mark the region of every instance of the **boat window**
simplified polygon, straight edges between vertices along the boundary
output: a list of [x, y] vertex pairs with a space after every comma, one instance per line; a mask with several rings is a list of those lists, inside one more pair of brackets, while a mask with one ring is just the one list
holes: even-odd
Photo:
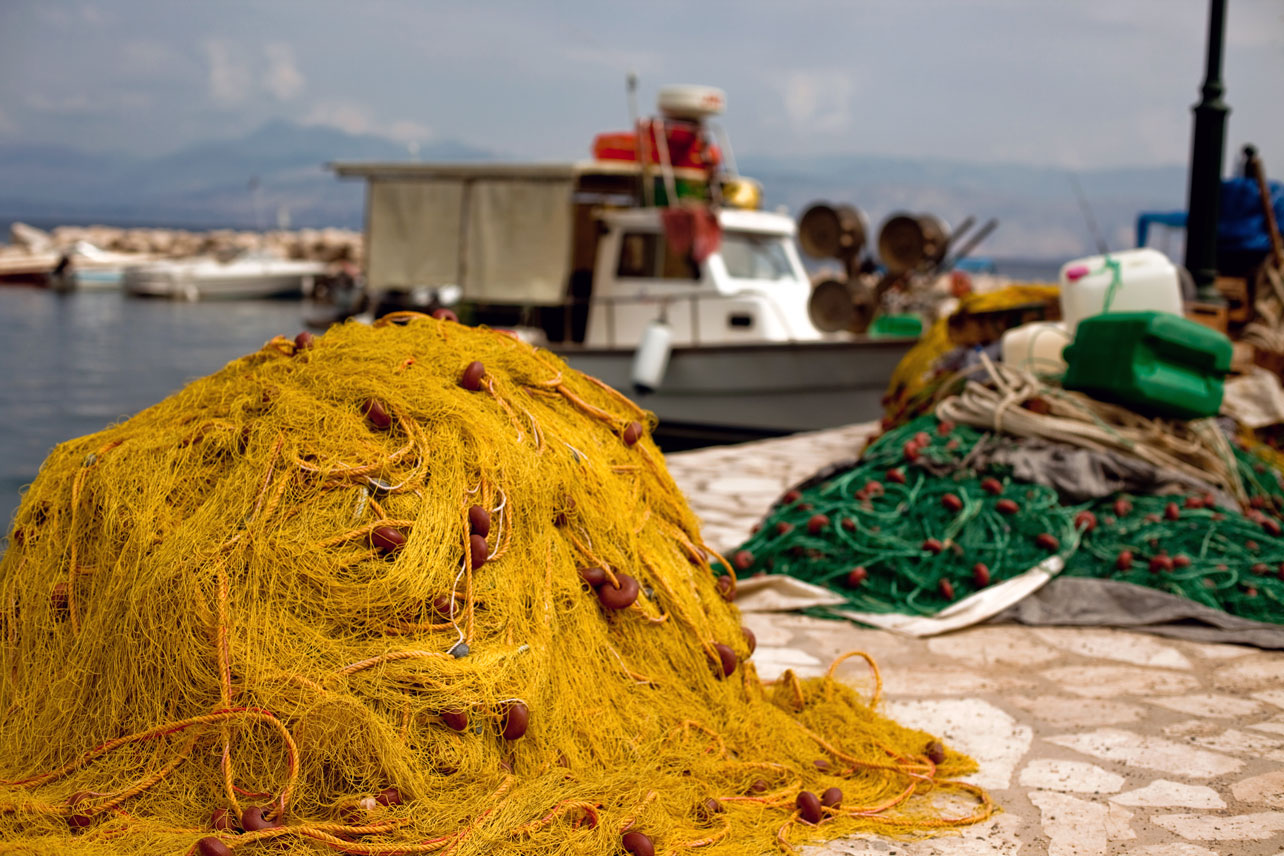
[[616, 273], [619, 278], [652, 278], [686, 280], [699, 280], [699, 269], [689, 255], [680, 255], [669, 250], [667, 243], [659, 233], [633, 232], [622, 235], [620, 255]]
[[782, 239], [778, 236], [739, 232], [725, 232], [722, 239], [721, 252], [729, 277], [742, 279], [776, 280], [793, 278], [794, 274]]

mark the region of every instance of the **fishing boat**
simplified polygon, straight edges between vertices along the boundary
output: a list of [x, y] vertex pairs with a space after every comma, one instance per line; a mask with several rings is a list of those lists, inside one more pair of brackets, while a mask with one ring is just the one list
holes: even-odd
[[105, 250], [87, 241], [79, 240], [63, 253], [49, 274], [48, 281], [51, 288], [59, 292], [88, 291], [112, 291], [121, 289], [125, 268], [153, 261], [154, 257], [136, 253], [122, 253]]
[[724, 166], [725, 136], [718, 137], [710, 119], [723, 111], [724, 95], [712, 87], [682, 86], [661, 89], [658, 116], [638, 122], [635, 130], [597, 135], [591, 160], [568, 164], [339, 163], [331, 166], [339, 176], [367, 181], [366, 278], [371, 304], [392, 293], [458, 292], [460, 301], [452, 307], [465, 322], [512, 328], [655, 411], [666, 431], [705, 440], [729, 440], [838, 426], [877, 417], [888, 376], [916, 338], [819, 330], [807, 309], [812, 286], [795, 247], [796, 225], [787, 215], [761, 210], [761, 186]]
[[170, 298], [191, 300], [301, 297], [310, 290], [315, 279], [325, 273], [326, 265], [320, 262], [286, 260], [272, 256], [247, 253], [228, 260], [209, 257], [182, 260], [160, 261], [126, 268], [123, 277], [124, 290], [133, 296]]

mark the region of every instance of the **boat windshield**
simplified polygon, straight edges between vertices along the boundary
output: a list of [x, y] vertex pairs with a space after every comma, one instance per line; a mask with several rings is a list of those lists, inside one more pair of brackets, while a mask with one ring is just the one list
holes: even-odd
[[729, 276], [738, 279], [778, 280], [794, 278], [794, 273], [781, 236], [744, 232], [727, 231], [722, 238], [721, 254]]

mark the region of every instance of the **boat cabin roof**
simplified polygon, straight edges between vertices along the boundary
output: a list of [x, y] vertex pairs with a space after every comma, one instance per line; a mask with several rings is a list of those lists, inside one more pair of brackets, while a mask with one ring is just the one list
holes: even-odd
[[[360, 178], [368, 180], [433, 180], [452, 179], [466, 181], [502, 180], [509, 181], [565, 181], [590, 176], [613, 176], [624, 177], [637, 176], [641, 171], [641, 166], [635, 162], [606, 160], [585, 160], [573, 163], [437, 162], [332, 162], [326, 166], [342, 178]], [[676, 178], [696, 178], [705, 176], [704, 171], [688, 168], [674, 168], [673, 172]]]
[[408, 162], [336, 162], [327, 165], [340, 177], [373, 180], [429, 180], [449, 178], [463, 180], [541, 180], [566, 181], [581, 174], [577, 164], [540, 163], [526, 164], [500, 163], [432, 163]]
[[[793, 220], [786, 215], [772, 212], [724, 209], [718, 212], [719, 223], [725, 231], [748, 232], [786, 237], [794, 235], [795, 228]], [[661, 216], [664, 208], [648, 207], [602, 211], [601, 218], [608, 226], [647, 231], [658, 231], [662, 229]]]

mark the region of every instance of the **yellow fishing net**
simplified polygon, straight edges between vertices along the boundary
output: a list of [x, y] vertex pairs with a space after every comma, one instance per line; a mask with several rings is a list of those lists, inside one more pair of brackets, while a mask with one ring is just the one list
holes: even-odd
[[[949, 336], [949, 316], [937, 320], [901, 360], [889, 380], [888, 391], [885, 401], [887, 421], [898, 425], [925, 411], [930, 403], [927, 399], [935, 390], [933, 384], [939, 360], [957, 347]], [[1035, 284], [1012, 284], [991, 291], [971, 293], [961, 298], [955, 313], [981, 313], [1012, 308], [1023, 304], [1051, 300], [1059, 294], [1059, 286]]]
[[[510, 335], [417, 316], [370, 327], [348, 323], [311, 342], [280, 338], [119, 425], [57, 447], [22, 501], [0, 572], [0, 850], [51, 853], [264, 853], [333, 851], [372, 854], [758, 853], [853, 833], [920, 834], [985, 818], [992, 808], [983, 791], [952, 781], [974, 762], [874, 713], [871, 701], [837, 679], [759, 681], [727, 580], [714, 578], [698, 527], [647, 434], [652, 418], [620, 395]], [[872, 673], [853, 660], [852, 676]]]

